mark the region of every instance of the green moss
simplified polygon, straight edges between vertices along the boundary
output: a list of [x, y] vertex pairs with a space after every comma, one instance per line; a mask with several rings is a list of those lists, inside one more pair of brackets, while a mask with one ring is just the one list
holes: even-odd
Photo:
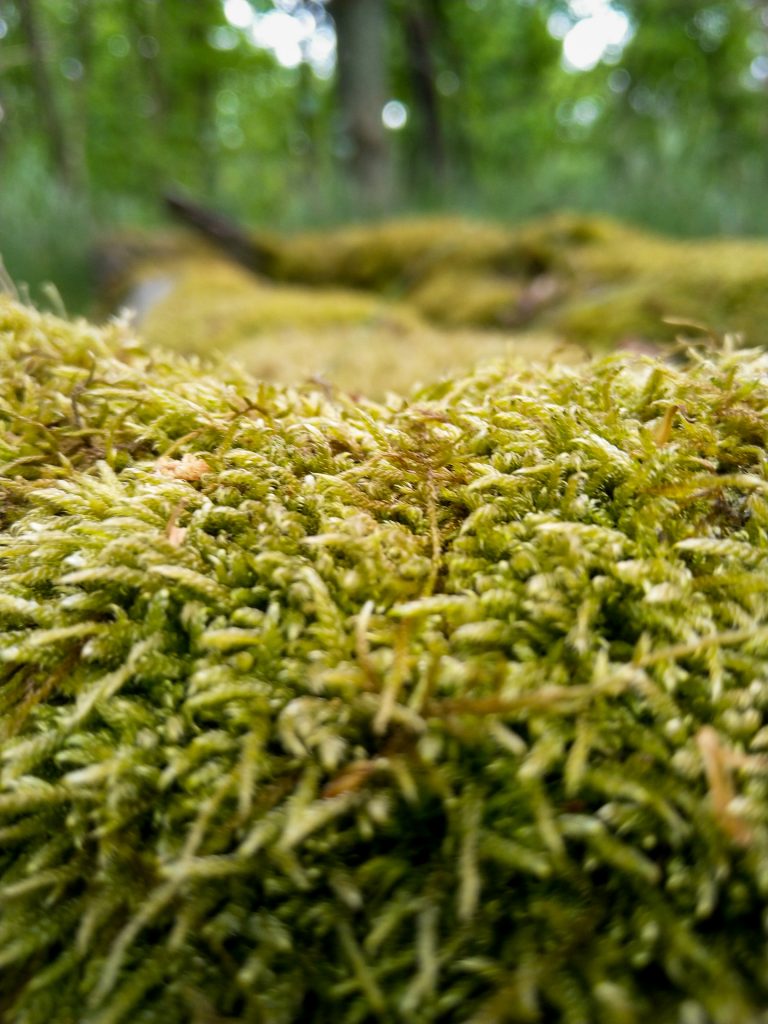
[[511, 265], [520, 270], [526, 260], [526, 254], [517, 250], [505, 228], [454, 218], [414, 218], [320, 232], [300, 234], [283, 238], [275, 259], [275, 277], [284, 279], [326, 285], [333, 283], [381, 291], [406, 287], [411, 282], [442, 269], [454, 270], [467, 267]]
[[513, 373], [502, 363], [382, 405], [279, 387], [139, 348], [118, 326], [105, 332], [0, 304], [0, 486], [4, 514], [0, 543], [0, 1015], [16, 1024], [243, 1022], [553, 1022], [757, 1024], [768, 1001], [764, 960], [768, 870], [768, 683], [768, 391], [765, 358], [749, 351], [708, 357], [682, 369], [640, 358], [611, 358], [585, 368]]
[[[753, 240], [675, 241], [598, 217], [561, 214], [511, 228], [452, 218], [421, 218], [292, 236], [259, 236], [259, 246], [268, 253], [273, 279], [249, 277], [194, 242], [186, 249], [181, 235], [150, 237], [144, 260], [137, 239], [116, 246], [125, 264], [139, 267], [121, 279], [132, 284], [170, 275], [175, 287], [152, 312], [145, 329], [152, 340], [190, 350], [244, 348], [251, 339], [270, 332], [371, 329], [386, 342], [388, 333], [422, 333], [425, 319], [434, 329], [502, 329], [515, 335], [533, 330], [601, 350], [629, 341], [671, 342], [681, 329], [667, 320], [693, 320], [714, 333], [739, 332], [754, 344], [765, 343], [768, 314], [768, 243]], [[477, 360], [471, 351], [462, 364], [451, 361], [452, 366], [467, 368]], [[422, 372], [409, 381], [430, 379]]]
[[[331, 385], [379, 398], [391, 391], [406, 391], [416, 383], [433, 381], [448, 372], [465, 371], [478, 361], [506, 354], [522, 360], [556, 358], [572, 361], [582, 354], [555, 337], [540, 332], [513, 339], [498, 332], [471, 330], [444, 332], [433, 327], [409, 304], [386, 301], [380, 295], [340, 288], [318, 288], [269, 282], [211, 254], [148, 264], [136, 280], [157, 293], [140, 319], [141, 332], [151, 344], [182, 352], [200, 354], [225, 353], [265, 379], [295, 384], [316, 377]], [[470, 324], [477, 318], [477, 296], [465, 317]]]
[[463, 326], [498, 327], [505, 322], [509, 324], [514, 322], [523, 296], [523, 286], [515, 280], [485, 273], [476, 273], [457, 270], [443, 272], [430, 276], [410, 293], [409, 300], [427, 319], [450, 327]]
[[606, 218], [559, 213], [514, 228], [456, 217], [419, 217], [283, 237], [267, 236], [262, 241], [274, 254], [274, 277], [325, 285], [335, 283], [375, 290], [403, 289], [443, 272], [454, 273], [462, 270], [525, 278], [568, 266], [569, 254], [587, 246], [616, 245], [635, 238], [635, 232]]
[[614, 240], [608, 244], [582, 250], [573, 268], [578, 284], [569, 300], [548, 319], [554, 329], [588, 344], [604, 345], [631, 338], [672, 341], [682, 330], [674, 321], [690, 321], [713, 333], [738, 332], [757, 344], [768, 339], [768, 244], [746, 240], [679, 242], [639, 234], [634, 239]]
[[212, 347], [222, 352], [250, 337], [288, 327], [305, 331], [327, 330], [389, 322], [393, 330], [411, 330], [420, 323], [412, 312], [383, 302], [378, 296], [337, 288], [314, 289], [292, 285], [280, 285], [265, 281], [230, 263], [210, 258], [178, 261], [172, 265], [171, 291], [150, 308], [142, 322], [142, 330], [153, 341], [187, 352], [209, 352]]

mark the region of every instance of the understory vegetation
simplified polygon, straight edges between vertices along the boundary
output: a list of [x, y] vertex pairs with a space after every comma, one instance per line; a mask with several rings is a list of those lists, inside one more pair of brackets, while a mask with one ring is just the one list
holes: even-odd
[[632, 353], [544, 371], [493, 362], [380, 402], [329, 387], [272, 385], [233, 368], [146, 348], [122, 325], [70, 324], [4, 299], [0, 307], [0, 730], [0, 1017], [16, 1024], [212, 1024], [216, 1022], [562, 1022], [760, 1024], [768, 1004], [765, 957], [768, 880], [768, 473], [768, 363], [762, 351], [698, 346], [677, 365]]

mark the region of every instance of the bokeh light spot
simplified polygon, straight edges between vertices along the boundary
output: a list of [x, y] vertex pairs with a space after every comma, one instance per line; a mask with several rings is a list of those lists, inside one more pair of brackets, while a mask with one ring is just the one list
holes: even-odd
[[401, 102], [397, 100], [390, 100], [384, 106], [382, 112], [382, 122], [387, 129], [397, 131], [405, 127], [408, 119], [408, 111], [406, 106]]
[[250, 27], [254, 19], [254, 12], [248, 0], [225, 0], [224, 7], [224, 13], [227, 20], [233, 27], [243, 29]]
[[605, 0], [572, 0], [571, 9], [578, 19], [563, 37], [563, 64], [568, 71], [588, 71], [594, 69], [609, 53], [615, 59], [619, 58], [623, 47], [631, 36], [631, 25], [628, 17], [625, 13], [614, 8]]

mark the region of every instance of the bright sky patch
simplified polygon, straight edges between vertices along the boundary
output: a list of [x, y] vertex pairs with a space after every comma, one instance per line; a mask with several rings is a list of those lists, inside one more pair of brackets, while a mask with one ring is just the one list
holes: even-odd
[[[631, 36], [631, 24], [626, 14], [614, 8], [608, 0], [571, 0], [570, 7], [572, 15], [578, 19], [563, 36], [563, 61], [566, 69], [577, 72], [591, 70], [612, 51], [620, 51]], [[559, 36], [562, 28], [560, 24], [554, 27]]]

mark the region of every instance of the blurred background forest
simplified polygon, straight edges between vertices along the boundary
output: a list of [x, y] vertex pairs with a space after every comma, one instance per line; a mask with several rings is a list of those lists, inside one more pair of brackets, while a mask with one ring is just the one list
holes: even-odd
[[150, 225], [163, 219], [160, 195], [171, 184], [248, 224], [282, 228], [317, 226], [393, 212], [454, 210], [511, 222], [557, 209], [601, 211], [678, 235], [725, 234], [761, 235], [768, 231], [768, 1], [762, 0], [237, 0], [0, 0], [0, 250], [11, 277], [35, 287], [43, 280], [55, 281], [71, 310], [86, 307], [92, 240], [114, 225]]

